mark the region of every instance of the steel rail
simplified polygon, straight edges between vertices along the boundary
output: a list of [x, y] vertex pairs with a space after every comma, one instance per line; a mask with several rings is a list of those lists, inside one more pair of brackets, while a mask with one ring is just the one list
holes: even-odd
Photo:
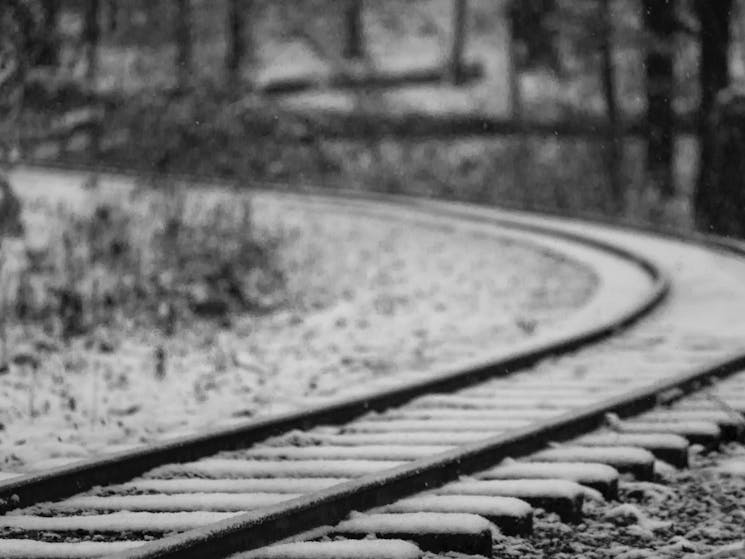
[[[543, 226], [528, 226], [503, 220], [478, 219], [482, 222], [566, 239], [613, 254], [638, 266], [648, 274], [652, 281], [650, 290], [637, 305], [615, 317], [558, 340], [537, 344], [529, 350], [514, 352], [497, 360], [480, 363], [464, 370], [453, 370], [428, 379], [412, 382], [396, 388], [382, 390], [362, 397], [355, 397], [291, 413], [252, 420], [238, 426], [180, 438], [142, 448], [89, 460], [0, 483], [0, 510], [11, 510], [43, 501], [59, 499], [85, 491], [97, 485], [116, 483], [130, 479], [163, 464], [191, 461], [225, 450], [241, 448], [294, 429], [306, 429], [323, 424], [341, 424], [373, 410], [381, 410], [402, 404], [424, 394], [450, 391], [526, 368], [547, 357], [569, 352], [605, 339], [630, 326], [656, 308], [669, 293], [670, 281], [652, 261], [612, 244]], [[326, 199], [340, 199], [335, 195]], [[390, 198], [376, 200], [390, 202]]]
[[224, 557], [239, 551], [249, 551], [324, 525], [334, 524], [344, 519], [351, 511], [368, 509], [389, 504], [400, 499], [456, 479], [460, 476], [483, 470], [508, 457], [528, 454], [546, 446], [550, 442], [571, 439], [601, 426], [610, 412], [624, 418], [647, 411], [658, 405], [658, 399], [670, 392], [689, 393], [715, 378], [724, 377], [745, 368], [745, 354], [739, 353], [707, 369], [696, 368], [673, 379], [666, 379], [645, 387], [522, 429], [493, 437], [399, 467], [359, 478], [310, 495], [301, 497], [217, 523], [108, 556], [112, 559], [199, 559], [205, 557]]
[[[671, 393], [675, 400], [708, 384], [715, 379], [725, 377], [745, 368], [745, 353], [739, 351], [708, 367], [696, 367], [685, 373], [604, 401], [522, 429], [494, 437], [384, 472], [369, 475], [319, 492], [221, 522], [199, 530], [194, 530], [111, 556], [111, 559], [163, 559], [175, 557], [196, 558], [208, 553], [216, 557], [258, 548], [343, 519], [353, 510], [364, 510], [388, 504], [413, 494], [451, 481], [462, 475], [485, 469], [507, 457], [524, 455], [544, 447], [550, 442], [570, 439], [600, 427], [608, 414], [628, 417], [650, 410], [661, 402], [669, 402]], [[745, 257], [745, 245], [735, 240], [704, 235], [687, 236], [669, 231], [659, 235]], [[643, 229], [621, 224], [615, 226], [621, 230], [651, 232]], [[443, 215], [464, 215], [456, 210], [440, 209]], [[479, 216], [484, 221], [489, 221], [488, 216]]]

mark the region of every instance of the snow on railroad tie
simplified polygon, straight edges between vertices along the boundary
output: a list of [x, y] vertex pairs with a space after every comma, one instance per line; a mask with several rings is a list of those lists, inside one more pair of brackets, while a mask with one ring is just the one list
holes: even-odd
[[745, 414], [745, 398], [736, 395], [719, 392], [711, 391], [712, 397], [705, 394], [696, 394], [675, 403], [675, 409], [680, 410], [721, 410], [725, 407], [733, 412], [742, 416]]
[[435, 495], [425, 494], [400, 500], [370, 512], [399, 513], [432, 512], [441, 513], [466, 513], [480, 515], [496, 525], [503, 534], [512, 536], [517, 535], [527, 535], [532, 532], [533, 518], [533, 510], [530, 504], [517, 498], [508, 497], [462, 495]]
[[608, 431], [589, 434], [573, 440], [571, 445], [594, 447], [638, 447], [649, 451], [657, 458], [679, 468], [688, 467], [688, 457], [689, 441], [682, 436], [673, 434], [647, 433], [620, 433], [613, 431]]
[[407, 406], [396, 410], [389, 411], [375, 419], [379, 421], [422, 419], [446, 419], [450, 421], [462, 421], [477, 420], [481, 421], [522, 420], [537, 421], [560, 415], [559, 411], [546, 409], [508, 409], [491, 408], [473, 409], [451, 408], [411, 408]]
[[294, 494], [318, 491], [346, 482], [348, 478], [270, 478], [248, 479], [215, 479], [193, 478], [181, 478], [179, 479], [141, 479], [114, 486], [108, 486], [99, 490], [105, 494], [142, 494], [153, 493], [170, 494], [193, 493], [281, 493]]
[[433, 494], [444, 495], [470, 495], [512, 497], [526, 501], [531, 505], [556, 513], [566, 522], [576, 522], [581, 519], [583, 502], [587, 489], [577, 483], [560, 479], [522, 479], [520, 480], [464, 480], [450, 483], [442, 487], [432, 490]]
[[407, 410], [436, 408], [442, 410], [497, 410], [518, 417], [535, 412], [546, 414], [558, 413], [562, 410], [567, 411], [574, 406], [556, 406], [540, 408], [535, 407], [536, 399], [522, 398], [506, 402], [490, 399], [475, 397], [468, 397], [460, 395], [433, 394], [418, 398], [408, 403], [406, 407]]
[[354, 478], [407, 464], [401, 461], [339, 460], [309, 460], [287, 461], [255, 460], [238, 460], [218, 458], [211, 458], [189, 463], [165, 465], [152, 470], [144, 476], [148, 478], [198, 477], [215, 478], [341, 478]]
[[337, 446], [382, 445], [408, 445], [423, 446], [446, 445], [456, 446], [486, 440], [491, 434], [487, 432], [449, 432], [443, 431], [437, 432], [401, 431], [403, 432], [329, 434], [309, 433], [308, 437], [316, 444], [327, 444]]
[[545, 463], [539, 462], [509, 462], [480, 473], [478, 479], [564, 479], [578, 483], [596, 490], [607, 500], [617, 499], [619, 474], [616, 469], [605, 464], [596, 463], [564, 462]]
[[636, 479], [648, 481], [654, 479], [654, 455], [649, 451], [635, 447], [596, 447], [574, 446], [560, 446], [537, 452], [525, 459], [534, 462], [563, 462], [596, 463], [605, 464], [614, 468], [619, 472], [632, 474]]
[[91, 514], [76, 516], [44, 516], [17, 514], [0, 515], [0, 529], [20, 530], [37, 533], [48, 532], [126, 533], [158, 533], [179, 532], [193, 529], [233, 517], [240, 513], [210, 512], [194, 512], [155, 513], [149, 512], [116, 512], [108, 514]]
[[641, 433], [676, 434], [684, 437], [692, 444], [699, 444], [706, 447], [714, 447], [718, 445], [722, 438], [722, 432], [718, 425], [712, 422], [702, 421], [683, 421], [675, 422], [653, 421], [643, 421], [634, 419], [615, 422], [612, 429], [622, 433]]
[[420, 559], [423, 553], [415, 544], [401, 540], [365, 539], [361, 540], [310, 542], [299, 542], [273, 545], [252, 551], [233, 555], [229, 559]]
[[539, 381], [525, 377], [519, 380], [511, 380], [507, 378], [497, 378], [480, 385], [476, 385], [460, 390], [459, 395], [481, 397], [485, 394], [490, 396], [503, 394], [508, 397], [514, 396], [521, 397], [528, 395], [532, 396], [561, 398], [565, 396], [573, 398], [579, 395], [594, 394], [602, 395], [612, 393], [615, 389], [604, 384], [591, 384], [587, 382], [571, 382], [567, 383], [553, 382], [547, 383], [545, 377]]
[[453, 446], [407, 446], [391, 444], [390, 445], [350, 446], [335, 446], [331, 445], [315, 446], [277, 446], [255, 447], [249, 449], [221, 454], [235, 458], [247, 458], [259, 460], [364, 460], [409, 461], [446, 452], [453, 449]]
[[664, 409], [659, 409], [637, 416], [636, 419], [641, 422], [663, 422], [665, 423], [674, 422], [702, 421], [715, 423], [720, 428], [721, 432], [722, 438], [726, 440], [742, 440], [744, 423], [743, 418], [725, 410], [706, 410]]
[[75, 543], [57, 542], [42, 542], [24, 539], [1, 539], [0, 544], [0, 556], [4, 559], [79, 559], [98, 558], [144, 545], [146, 541], [96, 542], [79, 542]]
[[579, 395], [571, 396], [555, 396], [523, 393], [522, 395], [516, 394], [511, 395], [485, 391], [483, 393], [475, 392], [471, 395], [468, 395], [468, 398], [485, 404], [489, 403], [490, 407], [498, 407], [504, 409], [510, 408], [549, 409], [555, 409], [566, 410], [585, 407], [588, 402], [588, 397]]
[[301, 493], [249, 493], [245, 494], [229, 493], [180, 493], [182, 494], [156, 495], [77, 496], [55, 503], [39, 505], [39, 509], [56, 512], [60, 511], [73, 512], [90, 510], [95, 511], [135, 511], [158, 512], [202, 511], [225, 512], [243, 512], [262, 507], [269, 506], [301, 496]]
[[493, 531], [497, 530], [488, 520], [475, 514], [455, 513], [439, 513], [420, 512], [416, 513], [383, 514], [385, 513], [361, 514], [340, 523], [332, 529], [332, 534], [350, 538], [364, 538], [371, 534], [378, 538], [407, 540], [413, 542], [423, 550], [438, 553], [457, 552], [474, 555], [491, 556]]
[[518, 419], [501, 419], [485, 421], [472, 420], [459, 422], [444, 420], [402, 420], [380, 421], [360, 421], [351, 423], [343, 428], [342, 433], [381, 433], [407, 431], [438, 432], [436, 431], [455, 432], [463, 431], [472, 432], [476, 431], [498, 433], [523, 427], [531, 423], [531, 421]]
[[502, 384], [488, 383], [471, 387], [458, 392], [459, 395], [477, 398], [489, 398], [498, 401], [511, 399], [536, 398], [542, 400], [548, 399], [574, 401], [579, 398], [601, 400], [618, 393], [618, 388], [612, 387], [604, 387], [600, 388], [589, 386], [580, 382], [573, 383], [572, 385], [558, 386], [552, 383], [550, 379], [544, 378], [540, 385], [524, 384], [520, 383], [507, 385]]

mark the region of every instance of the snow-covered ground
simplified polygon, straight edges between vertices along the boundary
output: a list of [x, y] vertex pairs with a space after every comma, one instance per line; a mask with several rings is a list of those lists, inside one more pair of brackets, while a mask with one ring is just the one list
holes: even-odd
[[[299, 407], [371, 384], [427, 372], [469, 358], [503, 352], [515, 343], [548, 332], [570, 320], [595, 294], [599, 280], [590, 266], [518, 235], [490, 227], [458, 228], [458, 221], [441, 217], [388, 217], [356, 207], [303, 203], [302, 199], [267, 194], [254, 197], [257, 225], [284, 235], [280, 258], [289, 278], [290, 305], [268, 315], [239, 317], [228, 331], [206, 322], [181, 330], [168, 344], [169, 366], [165, 380], [154, 377], [153, 331], [132, 328], [112, 333], [116, 350], [105, 355], [87, 348], [84, 339], [44, 356], [37, 372], [16, 366], [0, 378], [0, 470], [11, 471], [37, 469], [103, 452]], [[80, 203], [80, 176], [63, 175], [53, 182], [49, 174], [22, 169], [13, 176], [15, 188], [26, 197]], [[38, 221], [28, 215], [32, 233]], [[114, 188], [127, 188], [124, 180]]]

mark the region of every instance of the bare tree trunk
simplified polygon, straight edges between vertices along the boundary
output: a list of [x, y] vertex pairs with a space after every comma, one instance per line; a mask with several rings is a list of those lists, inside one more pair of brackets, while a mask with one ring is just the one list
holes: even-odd
[[643, 0], [644, 23], [650, 37], [645, 62], [647, 86], [647, 121], [648, 125], [647, 164], [647, 172], [652, 184], [658, 191], [662, 198], [671, 198], [675, 193], [673, 170], [674, 138], [674, 117], [672, 103], [674, 96], [674, 72], [673, 62], [675, 22], [675, 0]]
[[118, 27], [119, 17], [119, 0], [109, 0], [107, 4], [107, 27], [108, 31], [112, 33], [116, 31]]
[[717, 94], [730, 84], [728, 57], [731, 39], [730, 26], [732, 0], [718, 0], [714, 2], [703, 0], [696, 0], [695, 7], [700, 24], [700, 76], [701, 102], [699, 112], [699, 138], [700, 146], [699, 173], [694, 198], [694, 207], [697, 226], [704, 231], [714, 230], [721, 232], [727, 228], [721, 222], [726, 219], [722, 215], [730, 213], [725, 206], [732, 205], [739, 195], [735, 192], [728, 192], [727, 188], [738, 190], [743, 186], [736, 181], [717, 181], [719, 170], [714, 168], [717, 164], [715, 154], [717, 150], [718, 135], [725, 132], [710, 129], [710, 123], [720, 118], [713, 113]]
[[625, 203], [621, 172], [621, 167], [623, 155], [623, 145], [619, 127], [619, 119], [614, 65], [613, 58], [613, 28], [610, 10], [610, 0], [601, 0], [600, 8], [602, 21], [601, 47], [602, 63], [602, 80], [603, 90], [610, 131], [607, 148], [607, 165], [611, 190], [612, 210], [615, 214], [623, 211]]
[[346, 4], [344, 8], [345, 38], [344, 53], [344, 57], [348, 59], [360, 59], [364, 57], [365, 53], [363, 17], [363, 0], [346, 0]]
[[453, 0], [453, 7], [452, 24], [453, 22], [451, 45], [449, 56], [449, 75], [453, 84], [458, 85], [465, 80], [463, 60], [463, 53], [466, 41], [468, 8], [468, 4], [467, 0]]
[[98, 71], [98, 50], [100, 39], [99, 17], [100, 13], [100, 0], [87, 0], [85, 6], [83, 35], [85, 47], [87, 68], [86, 76], [91, 87], [95, 87], [95, 82]]
[[191, 81], [193, 70], [192, 16], [192, 9], [191, 0], [175, 0], [176, 5], [175, 24], [175, 31], [177, 78], [177, 86], [179, 90], [187, 89]]
[[236, 85], [241, 81], [241, 70], [247, 51], [247, 43], [245, 35], [245, 24], [246, 12], [251, 10], [251, 0], [228, 0], [227, 27], [228, 27], [227, 40], [227, 47], [225, 64], [228, 83]]
[[45, 0], [41, 3], [42, 11], [42, 24], [43, 32], [42, 43], [39, 48], [36, 63], [41, 66], [48, 66], [53, 67], [58, 65], [59, 61], [59, 40], [58, 27], [60, 0]]
[[528, 149], [527, 135], [524, 130], [524, 115], [520, 77], [521, 62], [519, 57], [513, 20], [508, 19], [507, 61], [511, 116], [519, 126], [516, 134], [517, 144], [515, 148], [515, 155], [512, 160], [513, 180], [513, 189], [517, 192], [521, 192], [522, 203], [524, 208], [528, 209], [532, 207], [533, 202], [526, 174], [526, 161]]

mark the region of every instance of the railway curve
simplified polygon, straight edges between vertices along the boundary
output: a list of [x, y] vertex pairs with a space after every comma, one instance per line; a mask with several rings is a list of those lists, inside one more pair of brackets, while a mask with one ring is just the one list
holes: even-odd
[[[9, 525], [24, 515], [20, 509], [77, 494], [98, 485], [123, 483], [143, 475], [157, 487], [159, 479], [276, 479], [276, 474], [236, 473], [231, 467], [289, 464], [287, 479], [303, 479], [301, 463], [314, 459], [332, 474], [338, 465], [337, 483], [300, 495], [285, 494], [285, 498], [213, 524], [121, 550], [118, 557], [215, 557], [268, 545], [308, 529], [343, 520], [350, 511], [388, 505], [416, 492], [447, 484], [463, 475], [481, 471], [503, 459], [534, 453], [549, 442], [567, 440], [600, 426], [610, 411], [624, 417], [654, 408], [661, 393], [693, 391], [705, 379], [734, 373], [745, 366], [745, 349], [735, 333], [744, 320], [745, 292], [737, 283], [745, 274], [742, 248], [737, 244], [715, 239], [681, 239], [590, 223], [430, 201], [326, 197], [311, 193], [302, 199], [308, 203], [397, 214], [404, 220], [425, 214], [460, 220], [481, 227], [498, 227], [583, 247], [632, 263], [647, 279], [642, 294], [637, 283], [623, 298], [623, 281], [614, 284], [604, 303], [599, 302], [580, 320], [564, 325], [562, 331], [532, 342], [495, 360], [472, 362], [425, 380], [277, 418], [254, 421], [243, 426], [153, 446], [134, 453], [122, 454], [0, 484]], [[491, 414], [493, 405], [475, 409], [473, 401], [487, 393], [496, 405], [505, 397], [504, 410], [515, 408], [508, 402], [521, 390], [548, 397], [539, 386], [577, 393], [563, 406], [536, 411], [541, 401], [527, 399], [522, 413]], [[393, 433], [429, 434], [444, 444], [430, 444], [406, 455], [403, 464], [393, 458], [393, 447], [407, 446], [405, 437], [385, 439]], [[65, 500], [41, 514], [41, 518], [59, 515]], [[459, 423], [463, 444], [454, 444], [452, 424]], [[367, 453], [380, 460], [376, 468], [360, 458]], [[43, 557], [27, 553], [21, 544], [15, 557]], [[308, 441], [296, 444], [305, 435], [317, 456], [311, 456]], [[426, 401], [438, 393], [446, 402]], [[223, 450], [222, 458], [204, 458]], [[151, 510], [140, 502], [134, 510]], [[420, 411], [436, 407], [437, 415]], [[78, 552], [94, 553], [78, 545]], [[22, 541], [13, 535], [7, 542]], [[438, 414], [449, 420], [438, 422]]]

